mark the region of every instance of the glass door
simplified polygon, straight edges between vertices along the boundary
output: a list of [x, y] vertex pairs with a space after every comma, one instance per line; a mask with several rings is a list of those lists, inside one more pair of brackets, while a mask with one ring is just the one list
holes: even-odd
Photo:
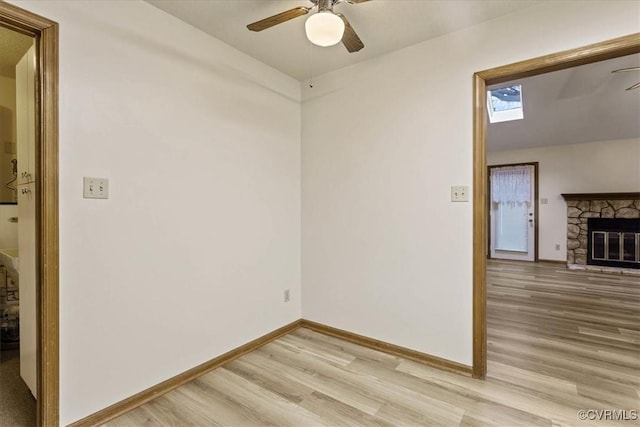
[[490, 208], [490, 258], [535, 261], [535, 241], [536, 237], [535, 226], [536, 222], [535, 197], [535, 166], [528, 164], [510, 166], [490, 167], [490, 189], [491, 193]]

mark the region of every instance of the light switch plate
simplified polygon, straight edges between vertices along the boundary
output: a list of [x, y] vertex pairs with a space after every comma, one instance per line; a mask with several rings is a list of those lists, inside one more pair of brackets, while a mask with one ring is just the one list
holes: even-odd
[[452, 186], [451, 189], [451, 201], [454, 202], [468, 202], [469, 200], [469, 187], [467, 186]]
[[84, 198], [101, 199], [108, 199], [108, 178], [98, 178], [84, 177], [83, 180], [84, 184], [83, 195]]

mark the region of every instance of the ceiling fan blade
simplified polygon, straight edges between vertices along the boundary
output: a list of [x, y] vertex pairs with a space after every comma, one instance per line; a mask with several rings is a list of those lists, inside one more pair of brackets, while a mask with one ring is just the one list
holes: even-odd
[[640, 83], [638, 83], [626, 89], [627, 91], [640, 88]]
[[364, 48], [364, 44], [359, 37], [344, 15], [340, 14], [335, 14], [342, 19], [345, 25], [344, 36], [343, 34], [342, 42], [346, 48], [350, 53], [356, 52]]
[[628, 68], [620, 69], [612, 71], [612, 73], [625, 72], [633, 71], [637, 71], [640, 70], [640, 67], [632, 67]]
[[297, 7], [261, 20], [247, 25], [247, 28], [252, 31], [261, 31], [300, 16], [305, 15], [311, 10], [311, 8], [303, 7]]

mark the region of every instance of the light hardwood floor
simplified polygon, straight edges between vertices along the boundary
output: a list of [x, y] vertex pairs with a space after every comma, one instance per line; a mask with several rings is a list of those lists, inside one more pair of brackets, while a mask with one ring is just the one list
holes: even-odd
[[179, 426], [262, 426], [370, 425], [487, 426], [613, 426], [640, 425], [640, 421], [578, 421], [577, 412], [582, 409], [640, 410], [640, 277], [567, 270], [559, 264], [489, 261], [488, 269], [488, 377], [482, 381], [428, 367], [304, 329], [300, 329], [195, 380], [108, 423], [109, 427], [146, 425]]

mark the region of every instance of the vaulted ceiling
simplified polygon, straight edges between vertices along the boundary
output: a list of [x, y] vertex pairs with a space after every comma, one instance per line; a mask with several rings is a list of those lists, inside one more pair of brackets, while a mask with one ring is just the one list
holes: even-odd
[[640, 81], [640, 71], [612, 73], [613, 70], [640, 66], [640, 54], [626, 56], [527, 78], [490, 87], [489, 89], [517, 84], [522, 84], [522, 95], [524, 119], [507, 122], [489, 124], [487, 134], [488, 150], [493, 151], [555, 145], [634, 138], [640, 138], [640, 89], [625, 90]]

